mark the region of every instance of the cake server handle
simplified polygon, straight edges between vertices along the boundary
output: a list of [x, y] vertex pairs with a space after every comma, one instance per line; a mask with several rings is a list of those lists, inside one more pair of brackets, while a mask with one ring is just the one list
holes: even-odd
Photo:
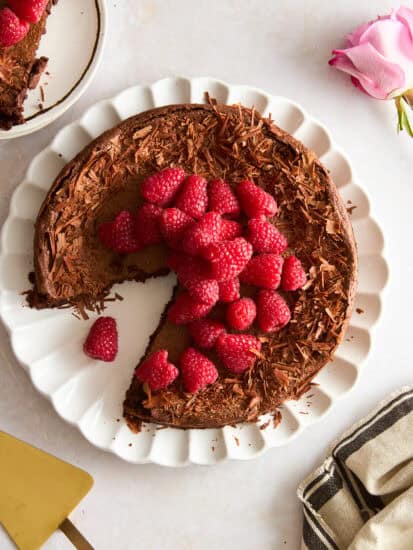
[[65, 535], [75, 547], [78, 550], [94, 550], [94, 548], [80, 532], [72, 522], [67, 518], [60, 524], [59, 528]]

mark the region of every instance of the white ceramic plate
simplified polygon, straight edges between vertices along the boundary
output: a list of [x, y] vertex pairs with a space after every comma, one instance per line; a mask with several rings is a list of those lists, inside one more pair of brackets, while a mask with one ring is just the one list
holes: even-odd
[[47, 32], [42, 38], [37, 56], [44, 56], [49, 58], [48, 64], [35, 90], [29, 91], [28, 96], [24, 104], [24, 114], [26, 121], [23, 125], [17, 125], [8, 131], [0, 130], [0, 139], [9, 139], [29, 134], [36, 131], [52, 122], [60, 116], [79, 99], [90, 83], [96, 71], [102, 55], [107, 19], [105, 0], [61, 0], [53, 8], [47, 22]]
[[[339, 151], [326, 129], [290, 100], [273, 96], [249, 86], [233, 86], [207, 78], [173, 78], [159, 81], [150, 86], [137, 86], [126, 90], [111, 100], [101, 102], [85, 113], [81, 120], [64, 128], [47, 148], [32, 160], [25, 179], [13, 194], [9, 216], [2, 230], [0, 265], [0, 314], [10, 333], [13, 348], [17, 358], [27, 370], [36, 388], [51, 399], [58, 413], [69, 422], [77, 425], [87, 439], [95, 445], [134, 463], [153, 462], [170, 466], [182, 466], [190, 463], [211, 464], [230, 458], [245, 459], [254, 457], [269, 448], [283, 445], [323, 415], [335, 401], [353, 387], [361, 365], [368, 355], [371, 343], [371, 329], [379, 317], [381, 309], [380, 293], [385, 286], [388, 271], [382, 252], [384, 243], [381, 231], [371, 216], [368, 198], [356, 181], [346, 157]], [[27, 276], [32, 267], [33, 225], [40, 206], [55, 177], [63, 166], [92, 139], [129, 116], [156, 106], [174, 103], [203, 102], [206, 90], [220, 102], [254, 106], [265, 115], [271, 113], [277, 123], [313, 149], [329, 169], [347, 206], [357, 206], [351, 215], [359, 252], [359, 287], [355, 306], [360, 313], [355, 312], [344, 341], [337, 351], [334, 361], [315, 378], [319, 384], [298, 402], [287, 402], [282, 409], [283, 420], [276, 430], [271, 423], [262, 431], [256, 423], [220, 429], [196, 430], [158, 429], [153, 425], [146, 425], [141, 434], [132, 434], [122, 419], [122, 402], [136, 363], [158, 321], [160, 314], [172, 291], [174, 280], [173, 275], [144, 283], [126, 283], [115, 288], [124, 297], [125, 301], [110, 303], [106, 313], [118, 319], [120, 338], [120, 353], [114, 365], [91, 360], [82, 353], [82, 344], [94, 319], [83, 321], [76, 319], [69, 310], [32, 310], [27, 307], [21, 293], [29, 288]]]

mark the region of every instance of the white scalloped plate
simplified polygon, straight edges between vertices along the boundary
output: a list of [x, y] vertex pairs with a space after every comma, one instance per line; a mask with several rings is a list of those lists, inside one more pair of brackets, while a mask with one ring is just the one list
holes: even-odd
[[[361, 363], [367, 358], [371, 344], [371, 329], [378, 319], [381, 311], [380, 293], [386, 284], [389, 269], [382, 255], [384, 242], [381, 230], [370, 215], [369, 199], [355, 180], [348, 160], [336, 146], [326, 129], [303, 111], [301, 107], [286, 98], [273, 96], [252, 87], [229, 85], [223, 82], [206, 78], [172, 78], [159, 81], [149, 86], [137, 86], [126, 90], [114, 98], [100, 103], [88, 110], [80, 120], [62, 129], [47, 148], [33, 159], [24, 180], [14, 193], [9, 216], [2, 230], [0, 265], [0, 314], [10, 333], [13, 350], [18, 360], [27, 370], [36, 388], [51, 400], [58, 413], [67, 421], [76, 425], [90, 442], [132, 463], [152, 462], [170, 466], [182, 466], [190, 463], [213, 464], [226, 459], [246, 459], [255, 457], [268, 448], [281, 446], [324, 415], [334, 401], [349, 391], [355, 383]], [[67, 310], [32, 310], [27, 307], [21, 294], [29, 287], [27, 275], [32, 268], [33, 225], [40, 206], [55, 177], [63, 166], [92, 139], [129, 116], [154, 107], [175, 103], [203, 102], [206, 90], [220, 102], [254, 106], [265, 115], [271, 113], [276, 123], [314, 150], [329, 169], [345, 203], [356, 206], [351, 216], [359, 250], [359, 285], [355, 308], [364, 313], [354, 313], [346, 336], [336, 353], [334, 361], [320, 372], [309, 396], [297, 402], [287, 402], [282, 409], [283, 421], [275, 430], [271, 423], [261, 431], [258, 424], [245, 424], [235, 427], [201, 430], [156, 429], [154, 425], [146, 425], [140, 434], [132, 434], [122, 419], [122, 402], [136, 363], [157, 323], [160, 314], [171, 293], [174, 281], [173, 275], [144, 283], [126, 283], [115, 289], [125, 297], [125, 301], [110, 303], [107, 312], [119, 321], [120, 352], [115, 364], [106, 364], [88, 359], [82, 352], [82, 343], [93, 320], [79, 321]]]

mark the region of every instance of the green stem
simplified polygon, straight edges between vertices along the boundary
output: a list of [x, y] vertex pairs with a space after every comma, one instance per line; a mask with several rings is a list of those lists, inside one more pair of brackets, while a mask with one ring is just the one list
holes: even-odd
[[406, 109], [407, 105], [411, 106], [413, 103], [413, 95], [412, 90], [410, 90], [403, 95], [399, 96], [395, 98], [395, 102], [398, 115], [398, 121], [397, 128], [398, 132], [405, 130], [413, 139], [413, 128], [410, 122]]

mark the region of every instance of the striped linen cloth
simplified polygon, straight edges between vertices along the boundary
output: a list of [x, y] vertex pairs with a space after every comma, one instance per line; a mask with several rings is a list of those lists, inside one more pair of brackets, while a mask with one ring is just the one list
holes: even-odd
[[304, 517], [302, 549], [307, 550], [343, 549], [354, 550], [413, 550], [413, 387], [405, 387], [392, 395], [367, 417], [353, 426], [332, 446], [324, 463], [301, 483], [298, 489], [298, 496], [303, 504]]

